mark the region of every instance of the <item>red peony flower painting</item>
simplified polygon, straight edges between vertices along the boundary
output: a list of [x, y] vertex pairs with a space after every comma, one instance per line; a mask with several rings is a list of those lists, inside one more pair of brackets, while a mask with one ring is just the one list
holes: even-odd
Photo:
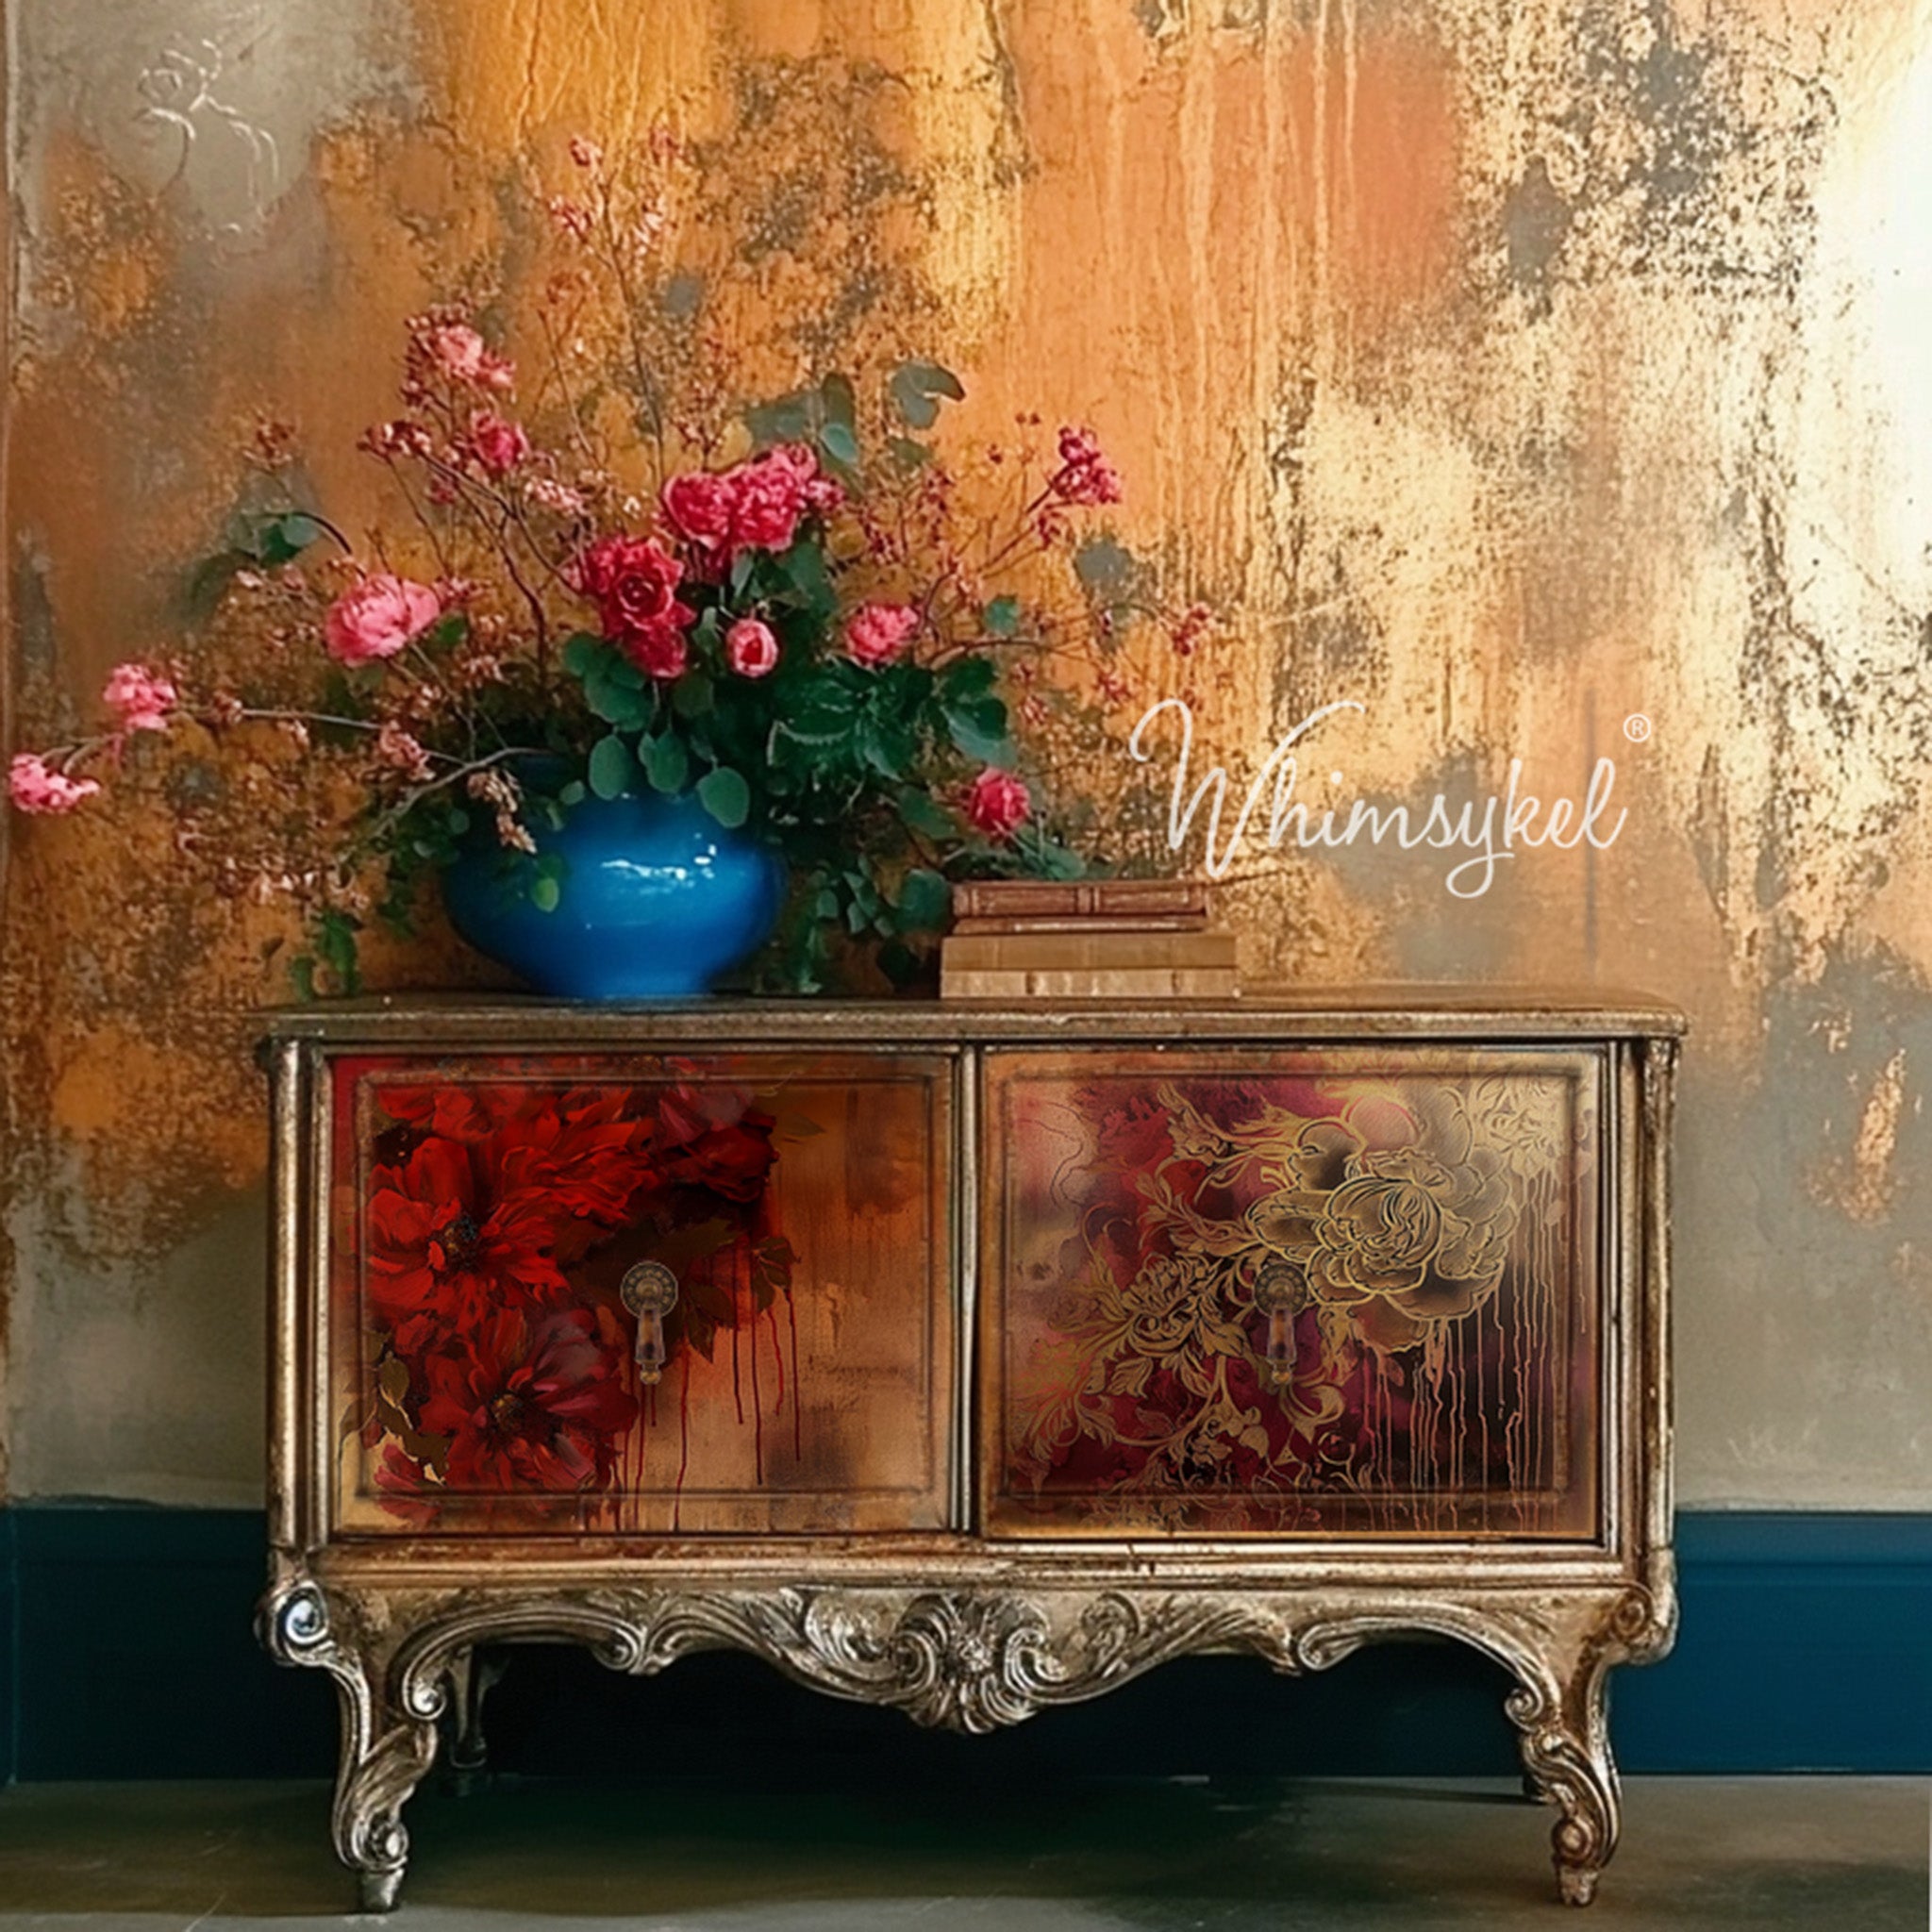
[[[571, 1083], [538, 1077], [456, 1083], [421, 1074], [367, 1079], [344, 1128], [364, 1150], [341, 1291], [362, 1346], [371, 1407], [358, 1423], [373, 1493], [390, 1516], [419, 1529], [438, 1525], [453, 1505], [511, 1508], [598, 1495], [609, 1488], [628, 1434], [645, 1420], [632, 1352], [636, 1327], [617, 1291], [624, 1266], [636, 1258], [679, 1257], [690, 1279], [667, 1325], [671, 1343], [709, 1357], [717, 1331], [756, 1320], [791, 1289], [792, 1249], [775, 1226], [770, 1193], [777, 1118], [760, 1096], [694, 1062], [671, 1062], [655, 1078]], [[744, 1281], [744, 1297], [717, 1286]]]

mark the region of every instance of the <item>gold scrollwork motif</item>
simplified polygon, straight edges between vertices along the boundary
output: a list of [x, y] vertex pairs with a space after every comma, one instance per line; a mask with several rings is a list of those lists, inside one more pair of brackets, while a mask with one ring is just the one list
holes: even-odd
[[1552, 1840], [1561, 1895], [1584, 1904], [1616, 1842], [1620, 1799], [1603, 1715], [1606, 1668], [1651, 1641], [1669, 1616], [1643, 1589], [1507, 1592], [1485, 1601], [1419, 1592], [1392, 1609], [1385, 1593], [1337, 1591], [1315, 1600], [1294, 1592], [1061, 1588], [1032, 1591], [847, 1586], [635, 1591], [602, 1589], [511, 1597], [477, 1589], [423, 1594], [378, 1591], [340, 1603], [307, 1580], [274, 1594], [263, 1611], [270, 1646], [281, 1661], [327, 1668], [343, 1695], [343, 1751], [333, 1820], [338, 1855], [360, 1875], [364, 1909], [389, 1910], [398, 1894], [409, 1841], [399, 1813], [432, 1762], [451, 1690], [479, 1645], [523, 1641], [575, 1641], [617, 1671], [647, 1675], [700, 1650], [741, 1648], [823, 1692], [900, 1709], [916, 1723], [977, 1734], [1022, 1723], [1041, 1710], [1095, 1697], [1183, 1654], [1246, 1651], [1291, 1675], [1328, 1668], [1365, 1643], [1427, 1631], [1466, 1641], [1502, 1664], [1518, 1681], [1507, 1703], [1535, 1790], [1561, 1812]]

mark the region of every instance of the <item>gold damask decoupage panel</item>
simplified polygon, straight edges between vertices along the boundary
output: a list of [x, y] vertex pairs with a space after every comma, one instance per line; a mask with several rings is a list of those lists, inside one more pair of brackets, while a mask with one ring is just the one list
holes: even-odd
[[1290, 1053], [1010, 1054], [993, 1058], [988, 1076], [987, 1523], [995, 1533], [1510, 1535], [1585, 1539], [1598, 1532], [1600, 1061], [1574, 1051], [1336, 1049]]
[[[334, 1062], [329, 1312], [338, 1529], [349, 1534], [841, 1532], [939, 1527], [950, 1499], [950, 1062], [941, 1057], [763, 1053], [698, 1056], [583, 1055], [344, 1058]], [[676, 1291], [644, 1350], [625, 1281], [647, 1262]]]

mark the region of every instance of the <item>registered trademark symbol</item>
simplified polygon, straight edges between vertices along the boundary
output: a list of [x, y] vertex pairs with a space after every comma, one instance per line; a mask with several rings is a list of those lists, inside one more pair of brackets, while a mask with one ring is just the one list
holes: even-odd
[[1653, 729], [1652, 722], [1646, 714], [1638, 711], [1627, 716], [1624, 724], [1624, 735], [1633, 742], [1643, 742], [1651, 737]]

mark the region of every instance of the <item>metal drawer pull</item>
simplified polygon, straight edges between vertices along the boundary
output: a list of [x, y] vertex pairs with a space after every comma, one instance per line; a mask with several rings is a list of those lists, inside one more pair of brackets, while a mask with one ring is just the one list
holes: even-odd
[[640, 1383], [659, 1382], [666, 1358], [663, 1321], [675, 1306], [678, 1298], [678, 1280], [671, 1269], [659, 1261], [644, 1260], [630, 1268], [620, 1282], [621, 1298], [637, 1319], [635, 1357]]
[[1269, 1317], [1265, 1354], [1270, 1384], [1277, 1390], [1291, 1384], [1297, 1350], [1294, 1327], [1295, 1316], [1305, 1297], [1304, 1284], [1297, 1271], [1288, 1261], [1272, 1260], [1262, 1267], [1257, 1279], [1254, 1293], [1255, 1307]]

